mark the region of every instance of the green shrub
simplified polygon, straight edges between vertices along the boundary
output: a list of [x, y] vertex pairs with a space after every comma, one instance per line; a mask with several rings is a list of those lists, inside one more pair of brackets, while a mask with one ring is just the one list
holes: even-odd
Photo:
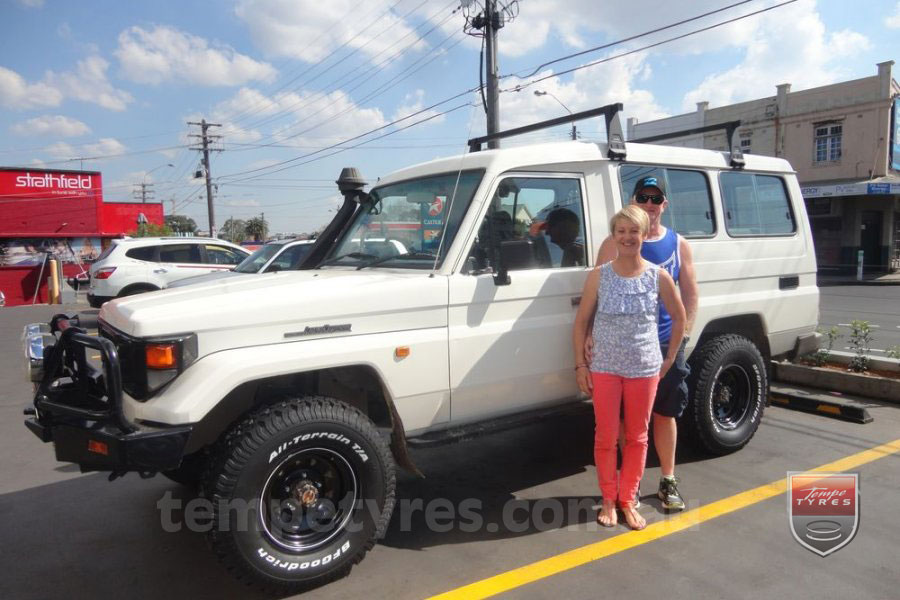
[[854, 355], [850, 363], [850, 370], [857, 372], [861, 372], [866, 371], [869, 367], [869, 355], [870, 345], [873, 340], [872, 331], [868, 321], [860, 320], [854, 320], [850, 322], [851, 330], [849, 339]]

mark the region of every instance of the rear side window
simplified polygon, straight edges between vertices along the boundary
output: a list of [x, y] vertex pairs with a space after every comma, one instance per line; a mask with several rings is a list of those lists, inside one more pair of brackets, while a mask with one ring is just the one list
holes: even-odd
[[720, 182], [725, 218], [726, 229], [730, 236], [790, 235], [796, 231], [796, 225], [783, 180], [775, 176], [746, 173], [725, 172], [720, 175]]
[[228, 265], [237, 265], [247, 256], [230, 248], [214, 245], [206, 245], [207, 262], [211, 264]]
[[160, 246], [159, 251], [159, 262], [182, 263], [191, 263], [202, 264], [199, 245], [195, 244], [173, 244], [171, 245]]
[[624, 204], [630, 202], [636, 181], [648, 176], [654, 176], [662, 180], [666, 188], [667, 208], [662, 216], [662, 224], [687, 238], [712, 236], [715, 232], [715, 222], [709, 185], [706, 175], [702, 171], [627, 164], [620, 167], [620, 179]]
[[133, 259], [152, 262], [155, 261], [157, 246], [147, 246], [145, 247], [133, 248], [126, 251], [126, 257]]

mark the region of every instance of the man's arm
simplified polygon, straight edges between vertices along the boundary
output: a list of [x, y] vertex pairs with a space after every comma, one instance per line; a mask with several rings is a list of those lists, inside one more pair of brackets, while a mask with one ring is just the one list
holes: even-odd
[[698, 289], [691, 248], [689, 244], [683, 237], [679, 236], [679, 249], [681, 260], [678, 287], [679, 287], [686, 314], [686, 320], [685, 335], [689, 335], [692, 330], [698, 305]]

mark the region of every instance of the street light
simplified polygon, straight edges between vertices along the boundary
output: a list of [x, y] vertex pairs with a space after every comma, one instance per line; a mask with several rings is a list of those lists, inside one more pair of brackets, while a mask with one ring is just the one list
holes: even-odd
[[173, 169], [175, 165], [171, 163], [165, 163], [167, 164], [160, 165], [152, 169], [144, 174], [142, 183], [146, 185], [146, 180], [149, 175], [159, 169], [165, 167], [173, 167]]
[[[569, 114], [574, 114], [567, 106], [552, 93], [539, 90], [535, 90], [534, 93], [535, 96], [550, 96], [556, 100]], [[571, 139], [576, 141], [577, 137], [577, 132], [575, 124], [573, 122], [571, 130]]]

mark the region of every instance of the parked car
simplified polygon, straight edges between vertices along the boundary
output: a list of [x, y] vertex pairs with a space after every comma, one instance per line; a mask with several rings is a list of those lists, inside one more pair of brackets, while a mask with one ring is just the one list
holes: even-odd
[[226, 271], [243, 261], [250, 253], [244, 248], [223, 240], [208, 238], [159, 237], [155, 238], [132, 238], [114, 241], [90, 267], [90, 287], [87, 297], [91, 306], [97, 308], [114, 298], [163, 289], [175, 281], [203, 273]]
[[[40, 382], [34, 398], [35, 412], [25, 423], [43, 441], [54, 441], [57, 460], [78, 463], [83, 470], [155, 473], [201, 487], [213, 507], [209, 531], [212, 548], [230, 570], [285, 595], [346, 575], [386, 531], [395, 504], [395, 465], [420, 475], [407, 447], [462, 439], [582, 401], [573, 372], [572, 326], [584, 283], [614, 213], [628, 202], [637, 178], [652, 175], [665, 182], [670, 204], [666, 223], [691, 241], [699, 288], [699, 306], [687, 351], [691, 363], [690, 402], [683, 424], [704, 450], [716, 454], [735, 452], [750, 441], [760, 424], [767, 397], [770, 358], [817, 348], [818, 287], [810, 225], [794, 169], [784, 159], [675, 147], [622, 142], [617, 104], [590, 112], [605, 115], [610, 143], [567, 142], [478, 151], [484, 138], [470, 141], [470, 153], [414, 166], [383, 177], [368, 194], [356, 169], [345, 169], [338, 181], [345, 202], [300, 269], [222, 286], [213, 303], [203, 285], [109, 303], [100, 310], [100, 337], [86, 336], [68, 319], [32, 328], [30, 360]], [[553, 252], [539, 221], [549, 208], [569, 210], [578, 218], [582, 260], [574, 265]], [[101, 354], [109, 377], [99, 377], [82, 366], [86, 345]], [[43, 339], [56, 345], [45, 366], [41, 360]], [[385, 252], [368, 251], [371, 238]]]
[[222, 271], [189, 277], [171, 283], [168, 287], [171, 288], [231, 278], [242, 275], [270, 273], [285, 270], [296, 269], [312, 247], [315, 240], [284, 239], [271, 242], [260, 247], [231, 270]]

